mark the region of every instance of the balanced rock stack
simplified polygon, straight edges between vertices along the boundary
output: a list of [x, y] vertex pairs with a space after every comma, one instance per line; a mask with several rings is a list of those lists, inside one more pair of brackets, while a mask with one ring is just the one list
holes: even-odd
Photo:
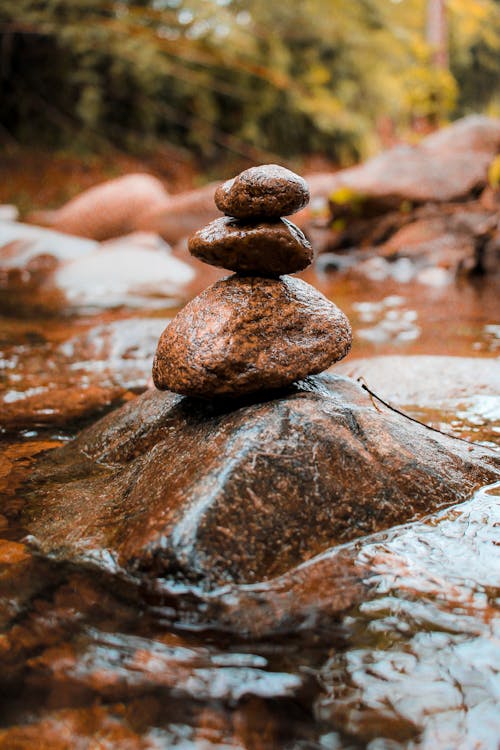
[[237, 273], [212, 285], [183, 308], [161, 335], [153, 366], [153, 379], [157, 388], [191, 396], [210, 398], [219, 396], [234, 397], [285, 387], [312, 374], [319, 373], [346, 355], [350, 349], [352, 337], [349, 321], [342, 311], [309, 284], [287, 275], [303, 269], [313, 260], [312, 248], [300, 229], [283, 217], [292, 214], [306, 205], [309, 199], [308, 183], [292, 172], [276, 165], [265, 165], [249, 169], [220, 186], [215, 193], [216, 206], [227, 215], [212, 222], [191, 237], [189, 247], [192, 255], [210, 264], [232, 270]]

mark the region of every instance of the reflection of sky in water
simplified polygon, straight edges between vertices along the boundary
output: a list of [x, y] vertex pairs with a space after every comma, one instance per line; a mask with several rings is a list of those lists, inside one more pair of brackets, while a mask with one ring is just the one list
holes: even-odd
[[[421, 329], [416, 323], [418, 316], [416, 310], [402, 309], [405, 299], [396, 295], [391, 295], [378, 302], [360, 302], [352, 304], [361, 326], [355, 330], [355, 335], [360, 338], [373, 343], [383, 343], [387, 342], [402, 343], [416, 340], [420, 335]], [[371, 323], [374, 325], [362, 327], [367, 323]]]
[[475, 349], [485, 349], [488, 351], [495, 351], [500, 349], [500, 325], [494, 324], [489, 324], [484, 326], [483, 333], [484, 342], [477, 342], [474, 346]]
[[473, 350], [480, 352], [497, 352], [500, 348], [500, 324], [486, 324], [483, 328], [480, 334], [480, 340], [473, 343], [472, 346]]
[[[370, 741], [369, 750], [433, 748], [477, 748], [497, 750], [500, 733], [499, 701], [500, 697], [500, 616], [495, 606], [500, 584], [500, 548], [498, 544], [498, 514], [500, 487], [498, 482], [493, 488], [479, 491], [471, 501], [447, 510], [424, 521], [389, 531], [382, 540], [361, 546], [359, 559], [376, 573], [374, 593], [347, 622], [351, 635], [351, 649], [333, 654], [322, 669], [321, 679], [326, 692], [317, 705], [317, 715], [358, 740]], [[329, 748], [347, 748], [336, 732], [329, 735]]]

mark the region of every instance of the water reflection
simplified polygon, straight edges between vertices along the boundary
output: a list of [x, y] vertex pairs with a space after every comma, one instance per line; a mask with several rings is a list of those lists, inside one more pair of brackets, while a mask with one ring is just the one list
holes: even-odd
[[[421, 521], [329, 551], [274, 581], [254, 586], [229, 587], [209, 594], [164, 582], [153, 590], [40, 558], [22, 541], [24, 530], [15, 524], [23, 503], [20, 481], [40, 453], [70, 438], [71, 430], [36, 427], [5, 441], [0, 463], [0, 487], [5, 497], [0, 516], [0, 679], [3, 695], [0, 730], [0, 750], [89, 748], [148, 748], [283, 750], [433, 750], [437, 748], [498, 750], [500, 683], [498, 600], [500, 596], [500, 487], [482, 489], [468, 502]], [[351, 316], [356, 333], [353, 356], [404, 353], [490, 356], [498, 351], [498, 291], [494, 284], [426, 288], [386, 281], [383, 286], [347, 275], [318, 277], [312, 270], [308, 277]], [[90, 349], [81, 362], [102, 362], [139, 385], [146, 382], [145, 329], [161, 323], [138, 323], [138, 337], [128, 322], [110, 327], [119, 336], [99, 345], [110, 317], [81, 323], [8, 321], [1, 342], [8, 348], [6, 373], [33, 362], [33, 350], [56, 348], [73, 363], [75, 335]], [[469, 392], [452, 399], [413, 403], [413, 414], [462, 437], [494, 444], [500, 428], [499, 399], [494, 394]], [[128, 354], [131, 370], [122, 370], [121, 341], [131, 336], [143, 343]], [[39, 356], [40, 371], [49, 357]]]
[[352, 635], [351, 648], [333, 654], [320, 672], [326, 694], [316, 704], [317, 716], [363, 741], [384, 737], [398, 742], [393, 747], [409, 748], [466, 747], [497, 748], [500, 731], [499, 699], [500, 695], [500, 617], [495, 606], [500, 590], [499, 508], [500, 484], [480, 492], [471, 501], [427, 520], [389, 533], [387, 539], [366, 545], [360, 551], [361, 560], [378, 574], [375, 592], [348, 620]]

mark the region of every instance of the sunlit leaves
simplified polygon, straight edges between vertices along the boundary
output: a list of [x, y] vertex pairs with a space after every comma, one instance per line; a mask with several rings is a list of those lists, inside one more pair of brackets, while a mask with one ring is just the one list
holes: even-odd
[[[368, 153], [376, 144], [373, 138], [380, 120], [390, 118], [394, 128], [403, 134], [417, 117], [441, 120], [472, 108], [500, 108], [496, 93], [500, 88], [500, 3], [490, 0], [447, 0], [451, 70], [434, 68], [425, 30], [427, 0], [291, 0], [285, 3], [263, 0], [35, 0], [2, 0], [0, 7], [0, 33], [10, 41], [2, 47], [7, 119], [4, 126], [19, 135], [19, 121], [24, 120], [23, 132], [40, 139], [50, 132], [52, 139], [73, 143], [75, 136], [88, 145], [94, 137], [127, 147], [165, 138], [189, 146], [209, 159], [228, 149], [253, 158], [272, 152], [282, 156], [323, 149], [341, 161]], [[43, 66], [37, 79], [29, 67]], [[37, 80], [47, 81], [43, 90], [37, 90]]]

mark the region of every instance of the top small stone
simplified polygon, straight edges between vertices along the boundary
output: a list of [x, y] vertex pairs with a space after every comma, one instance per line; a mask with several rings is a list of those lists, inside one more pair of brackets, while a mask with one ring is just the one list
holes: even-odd
[[291, 171], [278, 165], [270, 164], [251, 168], [244, 171], [237, 176], [218, 187], [215, 193], [215, 201], [217, 208], [227, 215], [240, 219], [277, 218], [293, 214], [305, 206], [309, 200], [309, 191], [307, 183], [303, 178]]

